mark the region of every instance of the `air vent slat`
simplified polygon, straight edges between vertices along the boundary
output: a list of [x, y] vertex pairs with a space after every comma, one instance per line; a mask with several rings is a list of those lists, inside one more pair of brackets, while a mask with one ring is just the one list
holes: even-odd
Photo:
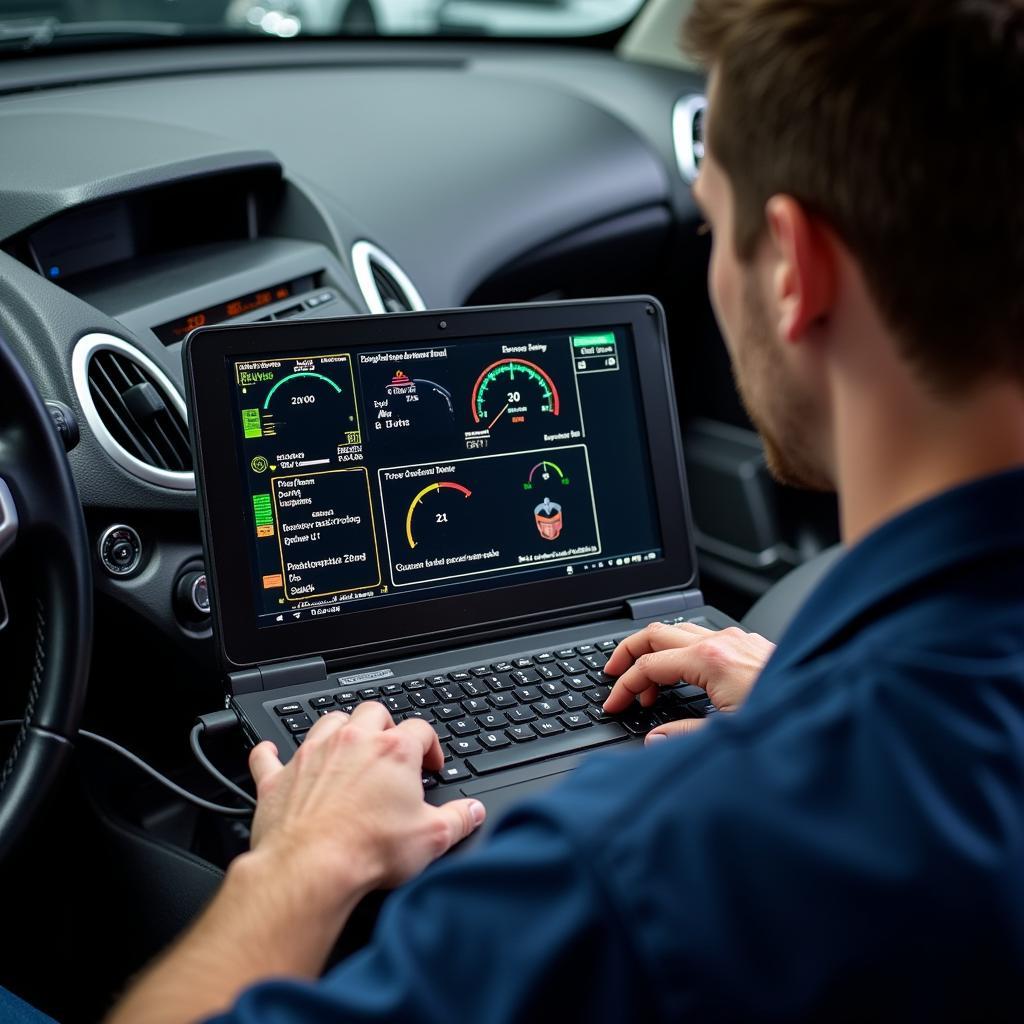
[[403, 312], [425, 309], [425, 305], [412, 282], [398, 264], [379, 248], [368, 241], [363, 240], [356, 243], [352, 250], [352, 260], [358, 284], [369, 309], [374, 313]]
[[[101, 422], [116, 445], [133, 458], [166, 473], [189, 474], [192, 464], [187, 425], [174, 399], [168, 392], [165, 382], [158, 379], [142, 363], [146, 358], [140, 353], [138, 359], [126, 352], [100, 347], [89, 356], [85, 374], [90, 394]], [[139, 385], [148, 389], [140, 392]]]

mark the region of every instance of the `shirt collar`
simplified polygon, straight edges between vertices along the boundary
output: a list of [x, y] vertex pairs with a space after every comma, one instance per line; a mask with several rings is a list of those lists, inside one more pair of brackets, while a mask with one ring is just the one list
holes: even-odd
[[982, 478], [940, 494], [887, 521], [849, 550], [835, 565], [809, 597], [783, 635], [770, 666], [773, 671], [805, 661], [856, 620], [904, 590], [942, 571], [1003, 551], [1024, 550], [1024, 467]]

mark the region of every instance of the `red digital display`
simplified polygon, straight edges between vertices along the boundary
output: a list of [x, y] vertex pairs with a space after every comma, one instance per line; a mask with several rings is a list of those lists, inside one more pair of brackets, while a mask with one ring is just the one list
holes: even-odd
[[153, 328], [154, 333], [166, 344], [172, 344], [184, 339], [187, 334], [194, 329], [223, 322], [291, 297], [296, 291], [295, 286], [297, 282], [292, 281], [247, 294], [171, 321]]

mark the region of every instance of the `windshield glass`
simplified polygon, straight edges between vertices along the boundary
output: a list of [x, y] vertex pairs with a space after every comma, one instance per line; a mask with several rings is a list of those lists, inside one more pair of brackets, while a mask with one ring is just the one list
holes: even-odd
[[509, 36], [564, 37], [597, 35], [620, 28], [633, 17], [645, 0], [0, 0], [0, 41], [30, 49], [77, 40], [94, 42], [103, 38], [231, 36], [291, 38], [299, 36]]

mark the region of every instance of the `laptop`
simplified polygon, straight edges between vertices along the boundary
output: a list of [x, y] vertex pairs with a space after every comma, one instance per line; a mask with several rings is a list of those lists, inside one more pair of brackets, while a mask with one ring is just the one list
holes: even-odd
[[693, 622], [720, 629], [734, 622], [706, 604], [699, 588], [664, 314], [656, 299], [644, 296], [202, 328], [189, 334], [183, 355], [215, 637], [225, 671], [228, 699], [250, 744], [272, 739], [286, 762], [320, 715], [376, 699], [398, 720], [416, 716], [433, 725], [447, 759], [442, 769], [423, 778], [426, 799], [435, 804], [468, 795], [482, 799], [492, 814], [570, 771], [594, 751], [629, 749], [658, 723], [714, 713], [704, 691], [683, 685], [662, 691], [655, 706], [609, 717], [601, 708], [611, 682], [601, 669], [620, 640], [654, 621]]

